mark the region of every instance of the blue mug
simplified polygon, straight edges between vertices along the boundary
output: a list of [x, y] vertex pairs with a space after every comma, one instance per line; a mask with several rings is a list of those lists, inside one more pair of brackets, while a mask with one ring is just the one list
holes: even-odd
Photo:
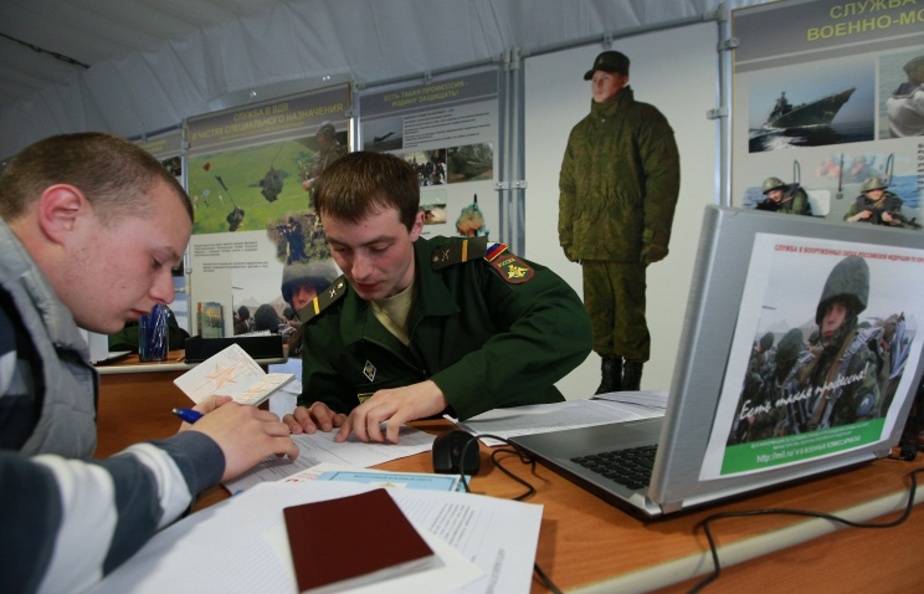
[[139, 361], [144, 362], [166, 360], [168, 347], [167, 316], [167, 307], [162, 304], [156, 304], [150, 314], [142, 315], [139, 320]]

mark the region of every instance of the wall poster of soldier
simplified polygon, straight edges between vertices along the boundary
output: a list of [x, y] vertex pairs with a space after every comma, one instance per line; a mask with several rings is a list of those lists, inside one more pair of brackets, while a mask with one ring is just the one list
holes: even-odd
[[225, 336], [255, 332], [279, 334], [285, 338], [296, 333], [298, 310], [338, 274], [312, 203], [313, 183], [327, 165], [348, 152], [350, 93], [346, 84], [307, 93], [273, 99], [188, 120], [188, 190], [196, 213], [190, 246], [191, 292], [193, 302], [218, 302], [224, 307]]
[[739, 43], [734, 52], [732, 104], [732, 184], [730, 202], [736, 206], [793, 212], [767, 200], [766, 180], [780, 180], [791, 190], [788, 196], [797, 201], [803, 192], [811, 206], [809, 215], [854, 224], [857, 205], [864, 200], [868, 187], [877, 184], [901, 201], [901, 222], [897, 223], [864, 214], [861, 222], [920, 229], [921, 192], [924, 187], [924, 163], [918, 159], [918, 144], [924, 129], [924, 46], [921, 42], [924, 27], [915, 5], [903, 2], [875, 4], [858, 11], [859, 5], [832, 0], [791, 0], [735, 9], [732, 14], [732, 30]]
[[497, 141], [497, 70], [486, 71], [415, 85], [399, 84], [384, 90], [363, 93], [360, 97], [361, 116], [359, 141], [365, 150], [393, 153], [411, 164], [417, 170], [421, 192], [421, 207], [424, 211], [426, 224], [423, 235], [490, 236], [492, 229], [497, 230], [499, 216], [497, 194], [494, 184], [495, 156], [493, 148]]
[[869, 444], [889, 433], [896, 424], [899, 406], [915, 387], [903, 374], [905, 361], [919, 356], [922, 342], [917, 337], [924, 314], [924, 305], [918, 297], [924, 289], [924, 251], [873, 245], [864, 250], [861, 244], [762, 234], [755, 240], [718, 408], [702, 473], [704, 479], [752, 472], [813, 459]]

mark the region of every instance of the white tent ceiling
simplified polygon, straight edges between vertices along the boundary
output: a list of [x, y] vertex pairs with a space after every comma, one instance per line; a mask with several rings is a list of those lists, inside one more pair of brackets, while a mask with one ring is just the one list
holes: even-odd
[[[0, 4], [0, 157], [8, 156], [33, 141], [51, 134], [94, 129], [134, 137], [175, 126], [186, 117], [211, 111], [240, 94], [291, 92], [318, 87], [326, 77], [368, 83], [498, 59], [511, 48], [527, 53], [572, 42], [619, 35], [654, 25], [706, 15], [723, 5], [717, 0], [3, 0]], [[759, 3], [765, 0], [740, 0], [724, 3], [728, 8]]]

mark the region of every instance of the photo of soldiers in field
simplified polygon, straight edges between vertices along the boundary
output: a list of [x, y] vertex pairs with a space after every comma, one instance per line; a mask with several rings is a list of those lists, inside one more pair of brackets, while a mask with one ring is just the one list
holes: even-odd
[[876, 290], [876, 284], [872, 282], [869, 263], [862, 257], [850, 255], [837, 262], [824, 280], [815, 303], [814, 317], [795, 327], [767, 329], [755, 337], [727, 445], [759, 441], [852, 424], [885, 416], [902, 375], [915, 331], [902, 311], [869, 311], [871, 292]]

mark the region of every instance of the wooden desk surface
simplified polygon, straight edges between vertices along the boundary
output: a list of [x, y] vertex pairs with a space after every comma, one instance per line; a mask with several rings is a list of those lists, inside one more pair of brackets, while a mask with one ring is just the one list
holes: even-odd
[[[892, 508], [900, 507], [905, 499], [898, 496], [910, 483], [906, 474], [922, 465], [922, 457], [913, 463], [885, 460], [765, 494], [655, 522], [644, 523], [606, 503], [540, 464], [532, 471], [513, 455], [501, 454], [500, 461], [509, 470], [533, 484], [538, 492], [528, 501], [545, 506], [536, 561], [558, 587], [568, 591], [597, 592], [631, 591], [686, 592], [699, 581], [680, 560], [708, 553], [708, 542], [698, 523], [714, 512], [777, 507], [836, 512], [872, 501], [885, 501]], [[908, 522], [894, 529], [868, 530], [848, 528], [723, 569], [720, 578], [704, 590], [709, 593], [777, 590], [827, 592], [915, 592], [924, 581], [921, 551], [924, 547], [924, 508], [914, 510]], [[101, 378], [98, 456], [106, 456], [133, 442], [172, 435], [180, 424], [169, 411], [173, 407], [188, 404], [188, 400], [173, 384], [170, 372], [138, 375], [112, 375]], [[777, 530], [802, 524], [806, 519], [782, 516], [759, 516], [723, 520], [712, 526], [719, 546], [744, 548], [749, 544], [774, 539]], [[493, 466], [484, 447], [482, 470], [471, 484], [473, 492], [511, 499], [524, 489]], [[385, 463], [380, 468], [398, 471], [431, 472], [429, 453]], [[228, 497], [224, 488], [214, 487], [201, 496], [194, 509], [200, 509]], [[423, 429], [439, 431], [448, 428], [445, 422], [422, 423]], [[617, 585], [605, 581], [624, 575], [629, 582]], [[534, 579], [532, 593], [549, 591]], [[643, 587], [632, 581], [633, 576], [645, 577]], [[898, 512], [886, 513], [885, 520], [899, 516]], [[711, 570], [711, 560], [702, 566]]]

